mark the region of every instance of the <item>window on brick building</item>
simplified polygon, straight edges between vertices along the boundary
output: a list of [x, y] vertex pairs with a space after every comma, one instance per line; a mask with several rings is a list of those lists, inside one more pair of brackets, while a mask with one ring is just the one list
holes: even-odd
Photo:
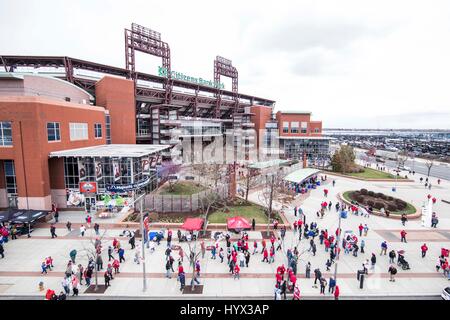
[[320, 133], [320, 129], [319, 128], [315, 128], [314, 131], [316, 133]]
[[48, 140], [49, 142], [54, 141], [59, 141], [61, 140], [60, 135], [60, 124], [57, 122], [50, 122], [48, 123], [47, 124], [47, 132]]
[[283, 133], [288, 133], [289, 131], [289, 122], [283, 122]]
[[291, 122], [291, 133], [298, 133], [299, 131], [299, 122]]
[[307, 131], [308, 123], [306, 122], [301, 122], [301, 133], [307, 133]]
[[71, 123], [69, 124], [70, 128], [70, 139], [71, 141], [82, 140], [87, 140], [88, 138], [88, 124], [86, 123]]
[[95, 138], [102, 138], [102, 125], [99, 123], [95, 123], [94, 126]]
[[0, 146], [12, 146], [12, 133], [11, 122], [9, 121], [1, 121], [0, 124]]

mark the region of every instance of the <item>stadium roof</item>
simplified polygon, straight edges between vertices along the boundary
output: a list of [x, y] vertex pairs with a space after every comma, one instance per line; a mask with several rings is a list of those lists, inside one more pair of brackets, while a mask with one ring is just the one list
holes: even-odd
[[49, 157], [116, 157], [120, 158], [127, 157], [132, 157], [136, 158], [145, 156], [156, 153], [169, 148], [171, 145], [157, 145], [135, 144], [112, 144], [108, 145], [101, 145], [89, 147], [81, 148], [59, 151], [51, 152]]

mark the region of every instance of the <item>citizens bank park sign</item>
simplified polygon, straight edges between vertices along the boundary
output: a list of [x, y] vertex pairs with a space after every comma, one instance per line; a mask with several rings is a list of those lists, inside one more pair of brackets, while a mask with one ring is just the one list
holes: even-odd
[[[225, 87], [223, 83], [204, 79], [190, 76], [188, 76], [180, 72], [175, 71], [171, 71], [171, 78], [174, 79], [180, 80], [207, 86], [212, 87], [218, 89], [224, 89]], [[158, 66], [158, 74], [159, 76], [167, 78], [168, 76], [168, 72], [167, 68], [160, 66]]]

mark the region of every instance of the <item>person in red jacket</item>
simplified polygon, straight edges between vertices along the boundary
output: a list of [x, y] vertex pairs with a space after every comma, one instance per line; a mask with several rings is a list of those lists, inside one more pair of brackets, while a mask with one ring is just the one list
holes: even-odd
[[238, 264], [236, 264], [234, 268], [234, 279], [240, 279], [240, 268]]
[[276, 276], [276, 284], [277, 288], [279, 288], [281, 284], [282, 278], [281, 274], [279, 273], [277, 273]]
[[421, 247], [422, 258], [424, 258], [426, 255], [427, 250], [428, 252], [428, 246], [427, 248], [426, 243], [424, 243]]
[[324, 189], [324, 196], [327, 197], [328, 193], [328, 189]]
[[358, 228], [359, 229], [359, 233], [360, 237], [362, 236], [362, 232], [364, 228], [362, 224], [363, 223], [361, 223]]
[[340, 289], [339, 291], [339, 286], [336, 285], [334, 294], [335, 300], [338, 300], [339, 299]]
[[272, 245], [273, 246], [274, 246], [275, 238], [273, 234], [270, 239], [270, 241]]
[[265, 262], [269, 263], [268, 256], [268, 252], [266, 248], [264, 248], [263, 253], [263, 258], [262, 262], [267, 261]]
[[261, 253], [263, 253], [263, 252], [266, 248], [266, 242], [264, 238], [262, 241], [262, 249]]
[[113, 262], [112, 267], [114, 268], [114, 272], [115, 274], [120, 273], [119, 269], [120, 265], [119, 260], [115, 259]]
[[324, 240], [325, 252], [328, 252], [328, 250], [330, 246], [330, 241], [327, 239]]
[[407, 243], [406, 238], [406, 234], [408, 233], [404, 230], [403, 229], [400, 233], [401, 237], [401, 242], [403, 242]]

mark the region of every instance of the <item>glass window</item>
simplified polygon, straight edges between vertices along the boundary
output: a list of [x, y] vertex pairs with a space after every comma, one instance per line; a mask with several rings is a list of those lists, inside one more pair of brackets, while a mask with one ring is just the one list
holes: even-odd
[[319, 128], [315, 128], [314, 131], [316, 133], [320, 133], [320, 132]]
[[102, 138], [102, 127], [100, 123], [95, 123], [94, 126], [95, 138]]
[[82, 140], [87, 140], [88, 138], [88, 124], [86, 123], [70, 123], [70, 139], [71, 141]]
[[308, 122], [301, 122], [301, 133], [307, 133]]
[[12, 135], [11, 122], [9, 121], [1, 121], [0, 124], [0, 145], [3, 146], [12, 146]]
[[283, 122], [283, 133], [288, 133], [289, 131], [289, 122]]
[[291, 122], [291, 133], [298, 133], [299, 131], [299, 122]]
[[57, 122], [50, 122], [48, 123], [47, 124], [47, 129], [48, 141], [60, 141], [60, 124]]
[[15, 175], [14, 161], [12, 160], [4, 160], [5, 180], [7, 193], [12, 194], [17, 194], [16, 176]]

